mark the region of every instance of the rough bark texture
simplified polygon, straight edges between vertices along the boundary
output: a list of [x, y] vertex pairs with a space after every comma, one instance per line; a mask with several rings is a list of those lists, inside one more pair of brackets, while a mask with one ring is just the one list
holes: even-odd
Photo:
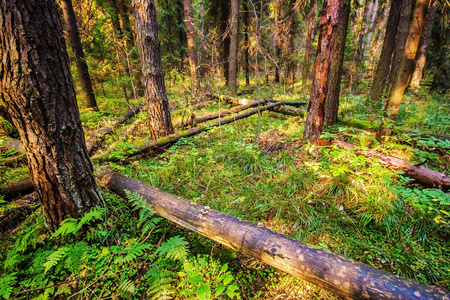
[[177, 224], [249, 256], [256, 258], [281, 270], [303, 279], [346, 299], [409, 299], [413, 300], [424, 299], [450, 299], [450, 292], [441, 288], [429, 286], [408, 280], [349, 259], [335, 252], [314, 248], [308, 245], [267, 229], [212, 210], [210, 208], [154, 188], [134, 179], [111, 172], [104, 175], [100, 180], [103, 186], [122, 197], [126, 198], [125, 189], [140, 194], [151, 206], [152, 211]]
[[30, 174], [48, 225], [52, 229], [56, 228], [61, 221], [68, 216], [79, 217], [86, 211], [98, 204], [102, 196], [93, 176], [93, 169], [87, 151], [70, 71], [64, 40], [62, 36], [62, 29], [55, 2], [51, 0], [1, 0], [0, 5], [0, 42], [3, 59], [0, 68], [1, 100], [6, 104], [26, 150]]
[[243, 16], [244, 28], [244, 48], [243, 46], [244, 54], [244, 66], [246, 82], [246, 86], [250, 86], [250, 72], [249, 53], [249, 47], [251, 46], [249, 42], [249, 34], [250, 26], [249, 28], [250, 16], [251, 13], [248, 0], [244, 0], [243, 2], [244, 8]]
[[382, 165], [390, 169], [405, 171], [404, 176], [412, 178], [424, 185], [440, 189], [446, 191], [450, 189], [450, 177], [443, 173], [438, 172], [421, 165], [411, 165], [408, 161], [371, 150], [366, 150], [364, 151], [358, 150], [352, 145], [345, 142], [339, 142], [337, 145], [341, 148], [354, 152], [358, 154], [362, 154], [368, 157], [374, 157], [378, 159]]
[[425, 22], [425, 26], [424, 31], [421, 37], [416, 55], [415, 62], [415, 67], [410, 84], [411, 87], [416, 88], [420, 87], [420, 82], [422, 78], [423, 70], [425, 66], [428, 47], [431, 37], [434, 21], [438, 6], [438, 0], [432, 0], [429, 7]]
[[399, 69], [401, 59], [403, 55], [405, 47], [405, 43], [408, 36], [408, 30], [411, 18], [411, 14], [413, 6], [414, 6], [415, 0], [404, 0], [401, 7], [399, 23], [398, 22], [397, 34], [395, 40], [395, 45], [393, 55], [391, 61], [391, 66], [387, 83], [386, 95], [389, 95], [396, 75]]
[[190, 71], [191, 77], [191, 87], [193, 91], [196, 91], [199, 83], [198, 78], [198, 67], [197, 63], [198, 59], [195, 41], [195, 34], [194, 19], [192, 5], [192, 0], [183, 0], [184, 8], [184, 24], [185, 22], [187, 40]]
[[377, 67], [374, 80], [371, 88], [371, 92], [370, 96], [371, 100], [376, 101], [380, 101], [385, 87], [387, 78], [389, 73], [389, 69], [392, 55], [394, 49], [398, 25], [400, 17], [400, 13], [404, 0], [393, 0], [391, 4], [390, 12], [389, 13], [387, 26], [382, 49]]
[[340, 86], [343, 68], [342, 69], [344, 56], [346, 39], [350, 9], [350, 0], [341, 0], [342, 4], [339, 7], [339, 22], [337, 26], [336, 41], [334, 46], [328, 79], [328, 91], [326, 95], [325, 106], [325, 123], [329, 125], [337, 124], [338, 118], [338, 112], [339, 104]]
[[72, 0], [61, 0], [61, 4], [64, 16], [65, 24], [66, 29], [68, 33], [71, 47], [74, 55], [80, 81], [82, 89], [86, 97], [86, 106], [89, 108], [93, 108], [97, 110], [97, 105], [94, 92], [92, 87], [92, 83], [89, 74], [89, 72], [84, 53], [78, 29], [76, 17], [73, 8], [72, 4]]
[[173, 133], [174, 132], [169, 109], [169, 105], [166, 93], [164, 78], [164, 73], [162, 68], [160, 47], [156, 19], [156, 10], [153, 0], [133, 0], [135, 22], [137, 37], [137, 42], [139, 49], [143, 77], [145, 85], [145, 97], [147, 104], [147, 112], [151, 139], [156, 139]]
[[[409, 27], [408, 36], [405, 45], [403, 54], [400, 63], [399, 68], [391, 89], [385, 108], [384, 118], [388, 119], [392, 121], [396, 119], [400, 105], [404, 95], [404, 93], [414, 69], [414, 62], [420, 39], [422, 34], [426, 16], [430, 0], [417, 0], [414, 10], [412, 20]], [[389, 135], [389, 129], [391, 125], [389, 121], [381, 123], [379, 129], [377, 136], [379, 139], [383, 139], [385, 135]]]
[[318, 140], [323, 129], [324, 121], [324, 109], [325, 101], [328, 90], [328, 79], [337, 37], [338, 27], [340, 20], [339, 12], [344, 10], [340, 8], [344, 3], [337, 0], [325, 0], [323, 6], [322, 13], [320, 21], [318, 47], [314, 66], [315, 70], [311, 93], [305, 125], [304, 134], [304, 138], [314, 143]]
[[313, 34], [315, 15], [315, 10], [313, 9], [316, 4], [316, 0], [310, 0], [310, 9], [307, 18], [307, 29], [305, 47], [304, 60], [302, 72], [302, 91], [303, 95], [306, 95], [306, 89], [309, 72], [310, 67], [309, 66], [309, 59], [311, 48], [312, 41], [314, 38], [314, 32]]
[[231, 0], [230, 26], [230, 32], [229, 63], [229, 67], [228, 92], [232, 95], [236, 95], [237, 91], [237, 75], [238, 71], [237, 62], [239, 35], [239, 0]]

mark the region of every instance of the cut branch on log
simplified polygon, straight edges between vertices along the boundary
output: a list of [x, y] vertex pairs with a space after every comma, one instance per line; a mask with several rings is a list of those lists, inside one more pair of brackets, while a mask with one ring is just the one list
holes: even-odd
[[282, 102], [276, 102], [263, 106], [259, 108], [252, 109], [238, 115], [233, 116], [226, 118], [221, 119], [215, 122], [207, 124], [203, 127], [196, 127], [160, 138], [155, 140], [147, 141], [143, 146], [134, 148], [128, 153], [124, 153], [119, 156], [115, 156], [111, 157], [111, 152], [106, 153], [96, 157], [92, 157], [92, 162], [100, 163], [109, 161], [116, 162], [126, 158], [131, 157], [145, 153], [151, 150], [159, 148], [175, 142], [179, 139], [183, 137], [184, 138], [192, 136], [208, 130], [214, 127], [225, 125], [233, 122], [272, 108], [278, 106], [282, 104]]
[[357, 149], [352, 145], [348, 143], [342, 141], [337, 143], [337, 146], [343, 149], [362, 155], [369, 157], [375, 157], [379, 160], [382, 165], [390, 169], [396, 170], [400, 170], [405, 172], [405, 176], [412, 178], [421, 183], [425, 185], [440, 189], [445, 191], [450, 190], [450, 177], [443, 173], [438, 172], [421, 165], [411, 165], [408, 161], [371, 150], [361, 150]]
[[139, 105], [129, 110], [123, 115], [108, 126], [104, 127], [91, 136], [86, 142], [87, 149], [89, 155], [93, 155], [101, 146], [106, 136], [114, 131], [116, 127], [125, 122], [137, 114], [141, 109], [143, 105]]
[[122, 197], [126, 198], [125, 190], [129, 190], [140, 194], [151, 206], [150, 210], [175, 223], [240, 252], [246, 255], [254, 257], [281, 270], [303, 279], [344, 298], [360, 299], [450, 299], [450, 292], [438, 287], [429, 286], [402, 278], [361, 263], [350, 260], [334, 252], [313, 248], [305, 244], [251, 223], [243, 221], [215, 211], [196, 203], [154, 188], [141, 182], [113, 172], [109, 172], [100, 178], [101, 185]]

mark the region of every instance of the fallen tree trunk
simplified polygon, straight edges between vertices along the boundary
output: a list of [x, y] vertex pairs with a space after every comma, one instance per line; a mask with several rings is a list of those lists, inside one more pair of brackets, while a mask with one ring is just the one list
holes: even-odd
[[[273, 111], [281, 113], [286, 115], [295, 116], [301, 116], [303, 119], [306, 115], [306, 110], [300, 108], [296, 108], [288, 105], [282, 105], [284, 106], [279, 106], [273, 109]], [[285, 102], [285, 104], [288, 104], [288, 102]]]
[[13, 183], [1, 189], [0, 190], [0, 195], [4, 195], [4, 200], [9, 201], [15, 198], [26, 195], [34, 191], [34, 187], [32, 183], [31, 178], [26, 178]]
[[421, 183], [432, 187], [440, 189], [445, 191], [450, 190], [450, 176], [448, 176], [444, 173], [442, 173], [432, 170], [421, 165], [412, 165], [407, 161], [400, 158], [394, 157], [371, 150], [358, 150], [352, 145], [348, 143], [344, 142], [338, 142], [337, 144], [340, 148], [348, 150], [364, 156], [375, 157], [379, 160], [382, 165], [390, 169], [405, 171], [405, 176], [412, 178]]
[[31, 212], [36, 209], [35, 204], [39, 204], [38, 203], [35, 193], [31, 193], [9, 204], [7, 208], [0, 212], [0, 237], [7, 234], [13, 230], [19, 224], [28, 217]]
[[99, 130], [89, 138], [86, 142], [87, 149], [89, 155], [93, 155], [101, 146], [107, 135], [113, 132], [117, 126], [125, 122], [137, 114], [141, 109], [143, 105], [139, 105], [129, 110], [123, 115], [119, 118], [115, 120], [112, 124]]
[[21, 156], [12, 156], [0, 161], [0, 165], [5, 166], [13, 166], [23, 164], [27, 162], [26, 158], [27, 157], [23, 155]]
[[181, 122], [175, 125], [176, 128], [185, 127], [194, 125], [195, 126], [197, 124], [206, 122], [210, 120], [217, 119], [217, 118], [226, 116], [230, 114], [245, 110], [249, 108], [264, 104], [269, 100], [262, 100], [260, 101], [256, 101], [249, 104], [235, 107], [229, 110], [225, 110], [219, 113], [217, 113], [205, 116], [200, 117], [193, 119], [189, 119], [183, 122]]
[[11, 150], [14, 150], [21, 154], [24, 154], [25, 152], [25, 148], [24, 150], [23, 144], [20, 140], [7, 138], [6, 140], [2, 140], [0, 141], [1, 143], [0, 145]]
[[116, 156], [111, 156], [111, 152], [106, 153], [101, 155], [92, 157], [92, 161], [98, 163], [109, 161], [116, 162], [126, 158], [142, 154], [150, 151], [151, 150], [159, 148], [175, 142], [179, 139], [183, 137], [184, 138], [192, 136], [208, 130], [214, 127], [225, 125], [241, 119], [245, 118], [263, 111], [268, 110], [274, 107], [278, 106], [282, 104], [281, 102], [276, 102], [257, 108], [247, 111], [241, 114], [221, 119], [213, 123], [210, 123], [203, 127], [197, 127], [189, 129], [185, 131], [178, 132], [161, 138], [144, 143], [144, 145], [140, 147], [136, 147], [126, 153]]
[[138, 193], [151, 205], [150, 210], [175, 223], [240, 252], [246, 255], [254, 257], [281, 270], [303, 279], [329, 291], [341, 297], [355, 299], [450, 299], [450, 292], [440, 288], [430, 286], [404, 279], [361, 263], [350, 260], [334, 252], [317, 249], [267, 229], [212, 210], [199, 204], [151, 187], [141, 182], [116, 173], [111, 172], [102, 176], [100, 180], [101, 185], [122, 197], [126, 198], [125, 190]]

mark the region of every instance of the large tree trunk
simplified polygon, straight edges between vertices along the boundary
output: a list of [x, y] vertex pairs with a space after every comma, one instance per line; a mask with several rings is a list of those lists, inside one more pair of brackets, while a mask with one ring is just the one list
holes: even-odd
[[61, 0], [61, 4], [64, 16], [67, 31], [69, 35], [70, 44], [72, 48], [75, 59], [77, 69], [82, 89], [85, 95], [87, 100], [86, 104], [88, 108], [93, 108], [97, 110], [97, 105], [94, 92], [92, 87], [92, 83], [90, 78], [85, 56], [82, 46], [81, 40], [79, 34], [76, 17], [73, 8], [71, 0]]
[[162, 68], [160, 47], [156, 19], [156, 10], [153, 0], [138, 0], [133, 1], [135, 22], [137, 37], [137, 42], [139, 49], [142, 73], [144, 78], [145, 86], [145, 97], [147, 104], [147, 108], [150, 136], [151, 139], [156, 139], [173, 133], [174, 132], [169, 109], [169, 105], [166, 93], [164, 78], [164, 73]]
[[195, 33], [194, 20], [192, 6], [192, 0], [183, 0], [184, 8], [184, 21], [186, 30], [188, 49], [189, 62], [191, 78], [191, 87], [193, 91], [197, 91], [199, 82], [198, 79], [198, 67], [197, 63], [198, 59], [195, 41]]
[[313, 30], [314, 28], [315, 14], [315, 10], [313, 9], [316, 4], [316, 0], [310, 0], [309, 8], [309, 12], [307, 18], [307, 29], [305, 47], [304, 59], [302, 71], [302, 93], [305, 97], [306, 94], [307, 82], [308, 79], [310, 66], [309, 59], [311, 48], [312, 41], [314, 40], [314, 34]]
[[239, 0], [231, 0], [230, 26], [230, 36], [229, 59], [229, 70], [228, 91], [232, 96], [236, 95], [237, 91], [237, 77], [238, 69], [237, 62], [238, 64], [237, 57], [238, 53], [239, 31]]
[[427, 299], [449, 299], [450, 292], [441, 288], [429, 286], [402, 278], [389, 273], [349, 259], [332, 251], [314, 248], [306, 244], [292, 239], [263, 227], [244, 221], [210, 209], [210, 208], [154, 188], [134, 179], [113, 172], [104, 174], [100, 180], [103, 186], [126, 199], [126, 190], [139, 193], [150, 206], [152, 211], [177, 224], [233, 249], [266, 263], [327, 290], [345, 299], [408, 299], [412, 300]]
[[93, 169], [87, 152], [67, 55], [57, 8], [53, 0], [2, 0], [0, 6], [0, 42], [3, 59], [0, 68], [1, 98], [6, 104], [15, 125], [19, 132], [25, 148], [31, 177], [48, 226], [52, 229], [56, 228], [62, 220], [69, 216], [80, 217], [88, 210], [99, 203], [102, 197], [93, 175]]
[[370, 98], [374, 101], [380, 101], [386, 84], [386, 80], [388, 76], [391, 59], [395, 44], [401, 8], [405, 0], [392, 0], [391, 6], [388, 19], [383, 45], [378, 64], [375, 74], [375, 76], [371, 90]]
[[336, 41], [334, 47], [328, 78], [328, 91], [326, 95], [325, 106], [325, 123], [329, 125], [337, 124], [338, 118], [338, 114], [340, 90], [340, 86], [343, 68], [342, 69], [344, 56], [346, 39], [350, 9], [350, 0], [340, 0], [344, 3], [339, 7], [340, 11], [338, 12], [340, 21], [337, 25]]
[[415, 67], [410, 84], [411, 88], [417, 88], [420, 86], [420, 82], [422, 78], [423, 70], [425, 66], [428, 47], [431, 37], [434, 21], [438, 6], [438, 0], [431, 0], [430, 5], [426, 18], [424, 31], [421, 37], [416, 55], [415, 62]]
[[391, 61], [391, 67], [389, 72], [389, 76], [387, 82], [386, 95], [389, 95], [396, 75], [398, 72], [401, 60], [405, 49], [405, 45], [408, 34], [408, 30], [411, 19], [411, 14], [415, 1], [413, 0], [404, 0], [401, 8], [400, 17], [397, 30], [397, 34], [395, 40], [395, 46], [393, 54]]
[[404, 93], [414, 69], [414, 62], [419, 42], [421, 37], [430, 0], [417, 0], [414, 10], [412, 20], [408, 32], [408, 36], [406, 41], [404, 51], [400, 63], [399, 68], [391, 89], [385, 108], [384, 117], [387, 121], [381, 123], [377, 135], [378, 139], [382, 139], [387, 135], [389, 135], [389, 129], [392, 124], [388, 124], [396, 119], [400, 105], [404, 95]]
[[320, 21], [318, 47], [314, 66], [315, 70], [311, 93], [305, 125], [304, 134], [304, 138], [314, 143], [318, 140], [322, 132], [325, 112], [324, 108], [328, 90], [330, 67], [334, 56], [335, 46], [337, 42], [338, 27], [343, 17], [339, 14], [346, 11], [343, 6], [348, 5], [348, 1], [329, 1], [325, 0], [323, 6], [322, 13]]

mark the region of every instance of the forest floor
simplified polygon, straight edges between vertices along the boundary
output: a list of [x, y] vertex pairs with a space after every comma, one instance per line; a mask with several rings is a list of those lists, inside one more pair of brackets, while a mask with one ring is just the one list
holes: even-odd
[[[147, 155], [108, 165], [111, 169], [163, 190], [247, 221], [259, 223], [277, 232], [317, 247], [336, 251], [347, 257], [413, 280], [450, 289], [450, 194], [437, 189], [424, 187], [395, 171], [384, 168], [378, 161], [335, 147], [335, 141], [346, 141], [362, 148], [370, 148], [450, 175], [450, 142], [442, 142], [432, 138], [410, 139], [405, 136], [392, 137], [381, 145], [370, 132], [343, 125], [326, 127], [318, 147], [302, 142], [303, 119], [269, 111], [262, 113], [261, 119], [256, 115], [219, 127], [189, 138], [182, 138], [172, 145]], [[54, 234], [45, 234], [43, 219], [38, 210], [19, 227], [0, 242], [0, 296], [33, 297], [44, 299], [52, 296], [97, 299], [121, 296], [129, 299], [167, 295], [182, 299], [196, 293], [198, 298], [240, 294], [241, 299], [337, 299], [332, 294], [172, 224], [136, 210], [137, 196], [130, 196], [129, 202], [106, 193], [107, 213], [96, 209], [83, 221], [70, 220]], [[406, 96], [395, 125], [401, 129], [425, 133], [450, 134], [450, 99], [444, 95], [428, 95], [424, 90]], [[80, 111], [87, 135], [126, 112], [127, 106], [112, 83], [106, 86], [106, 96], [98, 96], [100, 112]], [[379, 122], [383, 105], [370, 103], [365, 93], [341, 96], [340, 115], [358, 125], [374, 125]], [[120, 140], [131, 123], [145, 119], [145, 115], [141, 113], [108, 137], [103, 149], [117, 142], [113, 154], [119, 155], [147, 141], [148, 132], [143, 121], [127, 139]], [[192, 113], [192, 105], [196, 100], [181, 82], [167, 84], [174, 124]], [[252, 90], [240, 97], [254, 100], [266, 98], [289, 101], [308, 99], [299, 97], [296, 87], [279, 85]], [[27, 166], [1, 167], [0, 184], [5, 185], [27, 176]], [[219, 108], [217, 101], [194, 112], [196, 117], [217, 112]], [[231, 107], [222, 101], [221, 110]], [[4, 151], [0, 160], [11, 154]], [[88, 230], [81, 225], [90, 224]]]

